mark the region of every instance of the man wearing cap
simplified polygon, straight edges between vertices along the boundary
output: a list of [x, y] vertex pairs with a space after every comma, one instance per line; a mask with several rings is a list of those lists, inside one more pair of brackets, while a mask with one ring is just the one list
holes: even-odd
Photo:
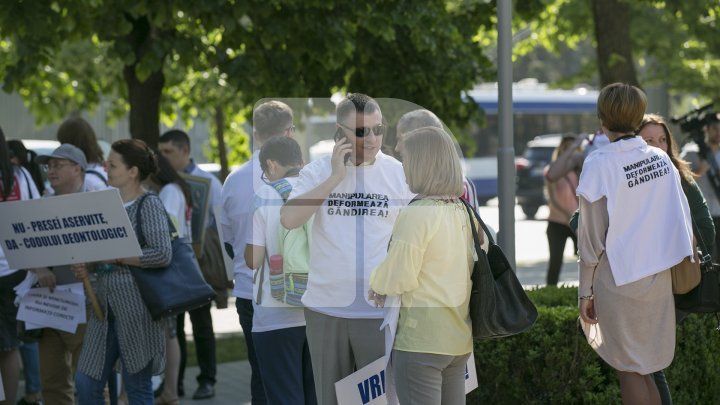
[[[720, 174], [720, 114], [712, 113], [707, 116], [704, 128], [705, 138], [705, 143], [709, 150], [706, 156], [700, 156], [700, 149], [697, 144], [693, 142], [686, 144], [681, 155], [682, 158], [690, 163], [692, 171], [698, 176], [697, 183], [701, 190], [705, 198], [716, 229], [720, 229], [720, 188], [716, 188], [712, 183]], [[715, 247], [713, 254], [714, 262], [720, 260], [720, 232], [716, 232]]]
[[[86, 324], [79, 324], [75, 334], [49, 328], [45, 328], [39, 341], [40, 373], [43, 399], [48, 404], [71, 405], [75, 404], [72, 369], [76, 367], [79, 357], [86, 328]], [[48, 179], [54, 191], [55, 196], [77, 193], [86, 191], [84, 184], [85, 172], [87, 165], [86, 157], [80, 149], [70, 144], [63, 144], [48, 155], [41, 155], [36, 158], [37, 163], [43, 164], [47, 166]], [[52, 292], [59, 285], [74, 283], [78, 281], [70, 270], [70, 266], [58, 266], [50, 268], [39, 268], [30, 270], [37, 275], [40, 287], [48, 287]]]

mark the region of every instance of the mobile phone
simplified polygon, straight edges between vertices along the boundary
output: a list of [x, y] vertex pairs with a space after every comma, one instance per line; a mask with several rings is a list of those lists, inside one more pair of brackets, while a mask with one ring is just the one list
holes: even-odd
[[[344, 138], [347, 139], [343, 132], [341, 128], [337, 128], [337, 130], [335, 134], [334, 135], [334, 139], [336, 143], [340, 140]], [[344, 162], [346, 165], [350, 158], [350, 153], [347, 153], [344, 158]]]

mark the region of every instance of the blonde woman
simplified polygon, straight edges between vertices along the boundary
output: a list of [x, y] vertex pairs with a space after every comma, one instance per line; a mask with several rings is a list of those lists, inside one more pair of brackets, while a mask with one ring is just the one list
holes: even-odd
[[385, 295], [401, 295], [400, 315], [392, 354], [399, 403], [438, 404], [465, 404], [464, 388], [465, 364], [472, 350], [472, 335], [468, 309], [471, 285], [470, 277], [473, 263], [473, 242], [468, 214], [460, 200], [464, 190], [461, 165], [452, 138], [441, 129], [426, 127], [409, 132], [404, 139], [403, 167], [410, 190], [420, 196], [401, 212], [394, 226], [387, 257], [372, 273], [370, 283], [370, 298], [382, 305]]
[[[602, 89], [596, 104], [603, 131], [612, 142], [591, 153], [585, 161], [577, 192], [580, 200], [580, 217], [578, 230], [579, 260], [579, 304], [581, 324], [588, 342], [600, 357], [617, 371], [623, 404], [660, 404], [661, 399], [651, 374], [669, 366], [673, 359], [675, 346], [675, 315], [669, 268], [692, 254], [692, 229], [688, 204], [684, 195], [679, 174], [668, 155], [658, 148], [650, 147], [635, 134], [641, 124], [646, 105], [646, 97], [642, 91], [631, 85], [616, 83]], [[662, 248], [658, 248], [657, 237], [663, 238]]]

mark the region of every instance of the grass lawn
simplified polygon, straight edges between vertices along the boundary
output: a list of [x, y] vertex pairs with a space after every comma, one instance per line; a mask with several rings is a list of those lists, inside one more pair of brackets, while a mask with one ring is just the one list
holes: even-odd
[[[233, 333], [231, 334], [220, 335], [216, 336], [216, 355], [217, 363], [235, 362], [238, 361], [247, 360], [247, 349], [244, 337], [242, 334]], [[194, 341], [188, 340], [187, 345], [187, 362], [186, 367], [190, 367], [197, 366], [196, 350]]]

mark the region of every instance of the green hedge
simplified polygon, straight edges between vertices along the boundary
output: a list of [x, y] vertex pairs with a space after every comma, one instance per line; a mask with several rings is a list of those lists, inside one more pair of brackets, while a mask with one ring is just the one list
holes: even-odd
[[[538, 307], [539, 315], [538, 321], [528, 332], [513, 337], [480, 341], [475, 343], [475, 359], [480, 387], [468, 395], [468, 404], [487, 403], [510, 404], [518, 403], [531, 404], [609, 404], [621, 402], [618, 382], [613, 369], [604, 363], [589, 346], [578, 328], [577, 289], [552, 287], [530, 291], [529, 296]], [[666, 372], [674, 402], [678, 404], [711, 404], [720, 403], [720, 373], [716, 370], [720, 365], [720, 334], [716, 329], [718, 322], [714, 315], [691, 315], [678, 326], [676, 351], [674, 361]]]

